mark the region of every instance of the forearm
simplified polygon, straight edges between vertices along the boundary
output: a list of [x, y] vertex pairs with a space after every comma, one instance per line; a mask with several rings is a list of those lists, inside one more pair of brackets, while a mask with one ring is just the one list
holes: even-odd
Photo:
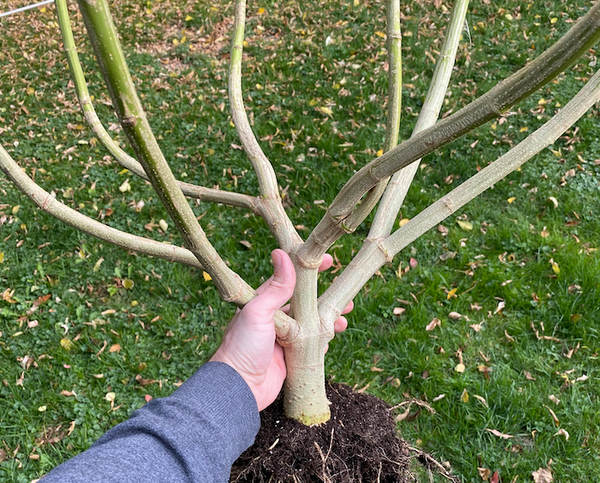
[[229, 477], [230, 467], [243, 451], [252, 444], [260, 425], [260, 419], [254, 396], [240, 375], [228, 365], [216, 361], [203, 366], [173, 394], [166, 398], [153, 400], [132, 415], [130, 419], [111, 429], [85, 452], [56, 468], [43, 479], [43, 483], [106, 482], [227, 482]]

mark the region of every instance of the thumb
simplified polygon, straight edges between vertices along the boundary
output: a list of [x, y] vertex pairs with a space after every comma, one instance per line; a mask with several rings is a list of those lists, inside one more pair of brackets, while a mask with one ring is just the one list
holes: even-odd
[[260, 287], [259, 295], [250, 301], [243, 310], [250, 311], [258, 315], [268, 316], [270, 319], [275, 311], [282, 307], [292, 296], [296, 281], [296, 276], [293, 264], [287, 253], [279, 249], [272, 251], [272, 260], [274, 268], [274, 275], [264, 285]]

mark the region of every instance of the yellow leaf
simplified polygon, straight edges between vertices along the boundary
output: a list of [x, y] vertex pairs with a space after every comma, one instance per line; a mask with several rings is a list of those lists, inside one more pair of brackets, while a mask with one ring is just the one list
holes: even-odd
[[168, 223], [163, 219], [162, 218], [159, 222], [159, 225], [162, 230], [166, 232], [168, 229]]
[[123, 280], [123, 287], [128, 290], [132, 289], [134, 285], [134, 282], [130, 279], [127, 278]]
[[12, 214], [15, 215], [17, 214], [20, 208], [20, 205], [17, 205], [12, 208]]
[[259, 8], [258, 13], [258, 15], [262, 15], [265, 14], [265, 9], [263, 8]]
[[381, 149], [379, 150], [378, 150], [376, 154], [378, 157], [383, 155], [383, 150]]
[[551, 263], [552, 269], [555, 274], [559, 274], [560, 273], [560, 269], [557, 263], [553, 261]]
[[104, 399], [109, 402], [114, 402], [116, 395], [114, 392], [109, 392], [105, 395]]
[[179, 40], [176, 38], [174, 38], [172, 42], [175, 46], [179, 45]]
[[318, 106], [320, 107], [316, 107], [316, 110], [324, 114], [328, 115], [332, 115], [333, 113], [333, 112], [329, 107], [323, 106]]
[[558, 19], [559, 18], [555, 17], [551, 19], [550, 22], [551, 24], [555, 24], [558, 20]]
[[31, 95], [35, 93], [35, 89], [33, 87], [29, 87], [26, 89], [26, 93], [29, 95]]
[[4, 256], [5, 256], [3, 252], [0, 252], [0, 264], [4, 262]]
[[354, 0], [353, 4], [355, 7], [359, 6], [360, 3], [359, 0]]
[[472, 222], [460, 220], [456, 220], [457, 224], [464, 230], [467, 231], [471, 231], [473, 228]]
[[126, 179], [119, 188], [119, 191], [123, 193], [127, 192], [131, 190], [131, 186], [129, 183], [129, 179]]
[[461, 401], [465, 403], [467, 403], [469, 400], [469, 395], [465, 387], [461, 395]]
[[526, 127], [522, 127], [519, 132], [526, 132], [528, 131], [528, 127], [524, 126]]
[[207, 272], [203, 271], [203, 276], [205, 281], [211, 281], [212, 279], [212, 277]]
[[511, 204], [516, 200], [516, 197], [509, 197], [511, 198], [507, 199], [507, 201], [510, 205]]
[[[460, 363], [455, 367], [455, 371], [461, 373], [463, 373], [464, 372], [466, 368], [464, 364]], [[467, 395], [467, 399], [468, 401], [468, 397]]]
[[243, 42], [243, 46], [246, 47], [248, 46], [248, 43], [245, 39]]
[[38, 411], [41, 412], [45, 412], [47, 408], [47, 406], [45, 405], [38, 407]]
[[187, 15], [185, 19], [185, 21], [189, 21], [193, 20], [193, 17], [189, 15]]
[[448, 292], [447, 297], [448, 300], [452, 298], [456, 294], [457, 290], [457, 288], [454, 288]]
[[130, 171], [126, 168], [120, 171], [119, 172], [118, 174], [121, 175], [128, 173]]
[[380, 37], [385, 39], [386, 38], [386, 34], [383, 32], [379, 31], [375, 31], [375, 34]]
[[408, 223], [410, 220], [408, 218], [404, 218], [399, 221], [399, 226], [401, 227]]
[[100, 266], [103, 262], [104, 260], [102, 256], [95, 264], [93, 268], [93, 272], [97, 272], [99, 270]]
[[67, 351], [70, 351], [74, 346], [74, 344], [72, 340], [65, 338], [64, 338], [60, 340], [60, 344], [63, 349]]
[[544, 98], [540, 98], [542, 99], [538, 100], [538, 104], [540, 105], [544, 105], [548, 103], [547, 102]]

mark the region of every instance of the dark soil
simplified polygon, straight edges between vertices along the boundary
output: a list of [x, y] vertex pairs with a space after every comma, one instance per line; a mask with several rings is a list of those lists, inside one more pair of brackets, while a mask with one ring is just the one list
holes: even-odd
[[316, 482], [339, 483], [353, 482], [374, 483], [403, 483], [415, 480], [410, 470], [411, 454], [407, 444], [397, 436], [394, 418], [389, 406], [382, 400], [370, 395], [353, 392], [347, 385], [332, 384], [327, 386], [327, 394], [331, 404], [331, 420], [320, 426], [309, 427], [284, 416], [282, 397], [261, 413], [261, 428], [252, 447], [242, 454], [233, 467], [230, 482], [309, 483]]

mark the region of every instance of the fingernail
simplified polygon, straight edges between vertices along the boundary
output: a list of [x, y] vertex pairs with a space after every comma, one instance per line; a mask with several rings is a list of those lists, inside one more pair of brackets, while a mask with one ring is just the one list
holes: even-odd
[[281, 254], [276, 250], [272, 252], [272, 262], [275, 270], [277, 270], [281, 268], [282, 265]]

